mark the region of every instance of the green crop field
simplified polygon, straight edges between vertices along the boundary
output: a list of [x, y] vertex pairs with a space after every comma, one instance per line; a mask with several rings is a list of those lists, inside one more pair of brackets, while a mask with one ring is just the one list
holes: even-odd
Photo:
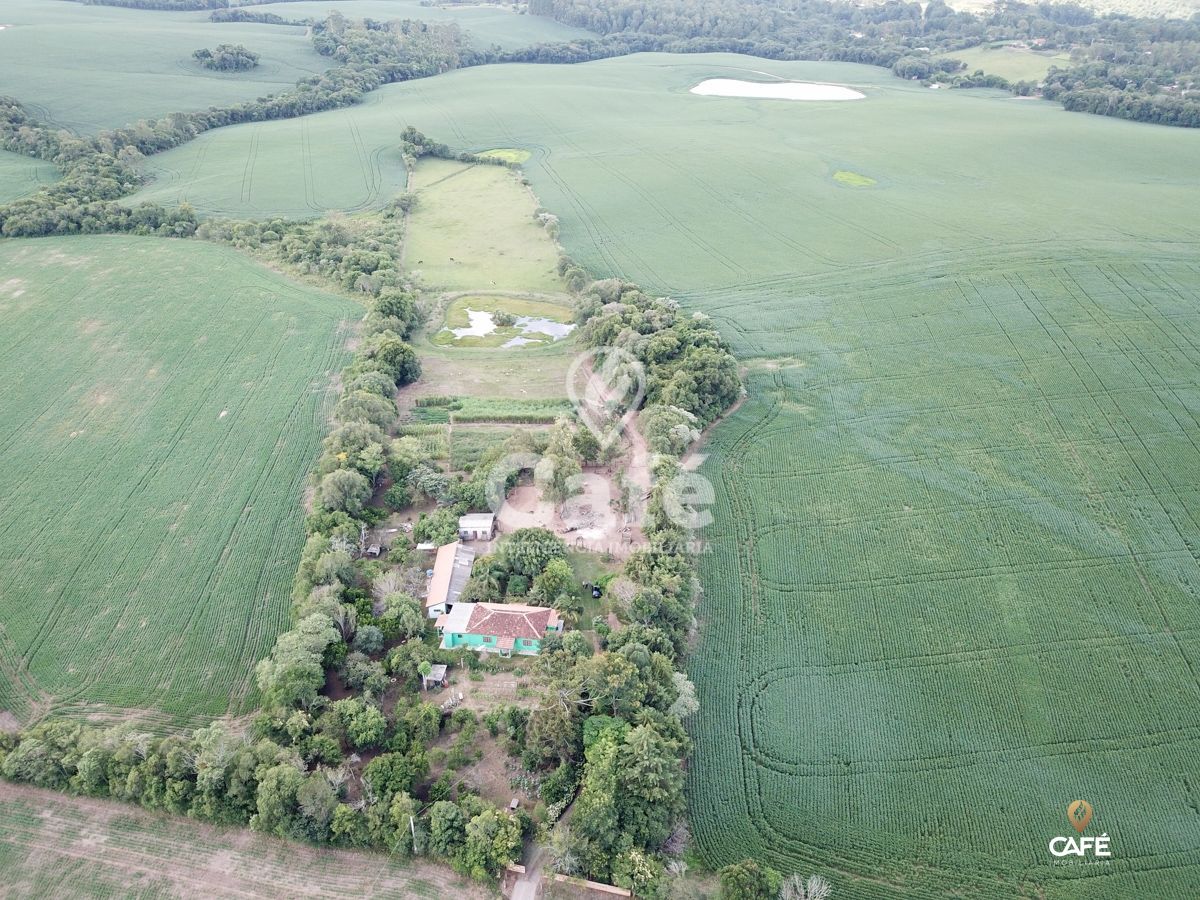
[[[952, 256], [775, 284], [749, 311], [735, 295], [743, 352], [752, 352], [749, 401], [716, 433], [704, 471], [718, 486], [710, 552], [702, 557], [704, 638], [692, 661], [703, 700], [691, 792], [697, 837], [719, 862], [759, 853], [785, 870], [820, 869], [852, 897], [1188, 897], [1200, 870], [1200, 837], [1190, 773], [1200, 765], [1200, 490], [1200, 351], [1200, 270], [1191, 254], [1064, 248], [1052, 259], [1043, 248], [965, 259]], [[1070, 831], [1064, 809], [1075, 798], [1088, 798], [1115, 851], [1110, 867], [1052, 868], [1047, 842]]]
[[483, 887], [430, 862], [393, 859], [384, 854], [325, 847], [314, 848], [237, 828], [223, 829], [181, 817], [115, 802], [76, 797], [0, 781], [0, 868], [5, 898], [113, 898], [145, 900], [188, 896], [258, 898], [314, 896], [356, 898], [367, 897], [433, 900], [448, 897], [480, 900], [490, 895]]
[[0, 203], [8, 202], [35, 191], [39, 186], [57, 180], [58, 170], [53, 164], [7, 151], [0, 151]]
[[[719, 486], [710, 552], [703, 556], [702, 639], [691, 666], [702, 699], [689, 778], [697, 843], [714, 864], [759, 854], [785, 871], [827, 871], [840, 897], [1189, 897], [1200, 872], [1200, 823], [1194, 773], [1199, 765], [1200, 458], [1195, 438], [1200, 407], [1199, 133], [1083, 116], [995, 92], [930, 91], [866, 67], [707, 56], [644, 55], [577, 66], [467, 70], [378, 91], [356, 110], [306, 120], [312, 141], [333, 143], [351, 120], [373, 148], [393, 147], [406, 123], [462, 149], [530, 149], [526, 172], [544, 205], [560, 216], [564, 247], [597, 274], [622, 274], [712, 315], [750, 368], [750, 400], [715, 434], [705, 471]], [[234, 194], [201, 188], [214, 157], [238, 155], [270, 170], [287, 123], [218, 132], [152, 161], [178, 179], [144, 193], [160, 200], [183, 194], [203, 208], [247, 211]], [[754, 71], [858, 86], [866, 100], [839, 104], [696, 97], [686, 91], [699, 79]], [[1045, 845], [1066, 830], [1065, 805], [1084, 797], [1115, 846], [1111, 866], [1054, 867]], [[287, 189], [254, 198], [256, 209], [287, 208]], [[464, 374], [447, 363], [430, 375]]]
[[[622, 274], [646, 284], [682, 293], [702, 309], [712, 290], [740, 286], [793, 273], [888, 261], [931, 250], [1054, 242], [1064, 236], [1105, 241], [1131, 236], [1171, 242], [1196, 240], [1200, 223], [1191, 212], [1200, 202], [1194, 163], [1200, 156], [1200, 133], [1066, 113], [1054, 104], [988, 91], [930, 91], [874, 68], [846, 64], [780, 63], [730, 55], [678, 56], [643, 54], [576, 66], [517, 65], [471, 69], [381, 89], [357, 107], [290, 121], [224, 128], [147, 161], [147, 173], [160, 179], [132, 198], [172, 202], [184, 197], [202, 211], [239, 216], [308, 211], [307, 184], [315, 184], [320, 208], [355, 208], [363, 204], [379, 158], [396, 159], [401, 130], [410, 124], [461, 149], [524, 148], [535, 154], [524, 167], [542, 204], [561, 218], [561, 241], [596, 273]], [[690, 95], [686, 90], [703, 78], [756, 70], [797, 78], [856, 84], [868, 97], [848, 103], [747, 100]], [[834, 177], [843, 170], [875, 180], [875, 186], [850, 189]], [[302, 142], [322, 150], [302, 156]], [[381, 190], [372, 202], [381, 206], [389, 197]], [[250, 188], [243, 188], [242, 171], [252, 174]]]
[[85, 237], [0, 242], [0, 376], [7, 390], [0, 412], [0, 449], [5, 463], [0, 482], [0, 677], [0, 709], [22, 720], [53, 713], [107, 722], [129, 716], [153, 726], [186, 724], [254, 709], [251, 671], [289, 619], [289, 587], [300, 549], [303, 482], [324, 429], [328, 382], [344, 357], [340, 322], [355, 315], [354, 305], [275, 275], [230, 249], [153, 238]]
[[[140, 10], [48, 0], [6, 0], [0, 7], [0, 23], [9, 26], [0, 32], [0, 84], [36, 114], [54, 124], [82, 133], [123, 126], [141, 119], [235, 103], [291, 88], [298, 79], [327, 69], [331, 62], [315, 52], [303, 28], [245, 23], [210, 23], [207, 13]], [[262, 56], [258, 67], [248, 72], [231, 73], [206, 70], [191, 58], [192, 51], [222, 43], [241, 43]]]

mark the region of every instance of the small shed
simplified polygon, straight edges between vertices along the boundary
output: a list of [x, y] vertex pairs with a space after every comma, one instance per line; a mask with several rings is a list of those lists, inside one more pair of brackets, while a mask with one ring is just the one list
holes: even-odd
[[495, 533], [495, 516], [491, 513], [470, 513], [459, 518], [458, 525], [459, 538], [464, 541], [485, 540], [491, 540]]
[[444, 688], [448, 686], [448, 666], [444, 664], [435, 664], [431, 666], [430, 672], [427, 676], [423, 676], [423, 686], [425, 690], [429, 690], [434, 686], [438, 686]]

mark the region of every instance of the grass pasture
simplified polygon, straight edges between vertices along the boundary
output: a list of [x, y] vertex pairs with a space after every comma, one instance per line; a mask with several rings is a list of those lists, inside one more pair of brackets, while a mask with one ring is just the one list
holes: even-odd
[[29, 157], [16, 153], [0, 150], [0, 203], [7, 203], [34, 192], [42, 185], [56, 180], [59, 176], [57, 168], [51, 163]]
[[512, 148], [495, 148], [497, 149], [486, 150], [479, 154], [481, 156], [500, 159], [510, 163], [518, 164], [522, 164], [528, 161], [532, 155], [530, 151], [522, 149]]
[[966, 63], [966, 73], [982, 70], [986, 73], [1000, 76], [1014, 82], [1019, 81], [1041, 82], [1052, 65], [1064, 65], [1069, 62], [1069, 55], [1064, 52], [1044, 52], [1032, 50], [1021, 46], [1000, 44], [986, 45], [944, 53], [941, 57], [958, 59]]
[[51, 713], [106, 723], [132, 717], [151, 727], [185, 725], [254, 709], [252, 669], [288, 622], [290, 584], [303, 537], [301, 503], [305, 476], [324, 430], [329, 378], [343, 360], [341, 322], [355, 315], [353, 304], [285, 280], [228, 249], [153, 238], [82, 237], [0, 242], [0, 373], [8, 392], [0, 411], [0, 445], [6, 465], [0, 480], [0, 581], [0, 708], [23, 721]]
[[394, 860], [385, 854], [304, 845], [271, 838], [243, 828], [223, 829], [178, 816], [150, 811], [117, 802], [76, 797], [0, 781], [0, 869], [3, 873], [5, 898], [168, 898], [190, 896], [259, 898], [296, 897], [369, 897], [432, 900], [450, 896], [475, 900], [490, 896], [484, 888], [430, 862]]
[[[209, 22], [207, 12], [170, 12], [41, 0], [4, 0], [0, 20], [11, 26], [0, 32], [0, 82], [36, 115], [54, 124], [84, 134], [172, 113], [240, 102], [292, 87], [298, 79], [327, 69], [331, 62], [315, 52], [302, 27]], [[192, 51], [222, 43], [241, 43], [262, 56], [259, 65], [249, 72], [231, 73], [208, 71], [191, 58]]]
[[411, 215], [405, 255], [406, 265], [418, 274], [425, 289], [450, 291], [491, 289], [527, 292], [559, 292], [563, 287], [556, 271], [558, 251], [552, 239], [532, 218], [534, 203], [514, 172], [500, 166], [468, 165], [454, 161], [431, 159], [418, 163], [412, 186], [418, 202]]

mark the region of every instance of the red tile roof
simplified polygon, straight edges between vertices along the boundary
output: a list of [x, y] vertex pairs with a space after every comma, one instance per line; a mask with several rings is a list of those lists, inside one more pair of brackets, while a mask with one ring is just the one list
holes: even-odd
[[544, 638], [548, 628], [557, 628], [560, 620], [556, 610], [522, 604], [477, 603], [472, 611], [468, 626], [467, 633], [495, 636], [502, 639], [539, 639]]

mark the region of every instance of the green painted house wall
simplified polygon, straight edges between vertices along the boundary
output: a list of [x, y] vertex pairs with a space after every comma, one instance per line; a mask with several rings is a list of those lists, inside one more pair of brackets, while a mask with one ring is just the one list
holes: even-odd
[[[495, 648], [498, 639], [494, 636], [485, 636], [476, 634], [454, 633], [448, 632], [443, 635], [441, 649], [453, 649], [465, 647], [472, 649]], [[536, 639], [526, 639], [522, 638], [515, 641], [513, 652], [521, 654], [536, 654], [540, 652], [541, 641]]]

